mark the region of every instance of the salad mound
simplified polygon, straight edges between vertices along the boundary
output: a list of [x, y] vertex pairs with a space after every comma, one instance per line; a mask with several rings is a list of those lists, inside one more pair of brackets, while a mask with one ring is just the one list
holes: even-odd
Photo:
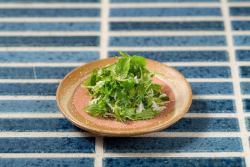
[[82, 85], [87, 88], [92, 98], [85, 110], [87, 112], [91, 115], [97, 117], [112, 118], [122, 122], [131, 120], [132, 121], [140, 120], [144, 120], [153, 118], [166, 109], [166, 103], [168, 103], [169, 99], [167, 95], [161, 91], [161, 86], [152, 82], [152, 78], [153, 78], [155, 74], [146, 69], [146, 59], [143, 57], [134, 55], [130, 56], [124, 52], [120, 52], [121, 57], [116, 63], [106, 66], [102, 68], [96, 69], [91, 73], [89, 78]]

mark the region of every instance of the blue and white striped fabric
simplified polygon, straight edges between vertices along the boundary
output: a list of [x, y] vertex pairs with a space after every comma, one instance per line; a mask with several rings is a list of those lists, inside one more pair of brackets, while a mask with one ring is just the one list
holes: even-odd
[[[250, 0], [0, 0], [0, 167], [43, 166], [127, 167], [158, 167], [162, 166], [179, 167], [250, 167]], [[167, 64], [176, 68], [184, 74], [190, 82], [193, 90], [193, 103], [189, 112], [184, 118], [174, 125], [160, 132], [129, 138], [96, 137], [75, 127], [62, 116], [56, 107], [55, 92], [60, 80], [66, 74], [74, 68], [87, 62], [116, 55], [118, 51], [125, 51], [129, 53], [135, 53]]]

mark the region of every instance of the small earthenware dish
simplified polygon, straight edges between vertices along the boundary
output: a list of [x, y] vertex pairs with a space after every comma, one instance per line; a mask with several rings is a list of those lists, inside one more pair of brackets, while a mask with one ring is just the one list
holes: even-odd
[[174, 69], [168, 66], [153, 60], [147, 59], [147, 68], [151, 71], [156, 73], [156, 82], [162, 85], [166, 94], [170, 97], [170, 102], [166, 105], [167, 109], [154, 118], [147, 120], [123, 122], [119, 122], [111, 119], [94, 117], [83, 110], [91, 99], [91, 98], [88, 94], [88, 90], [80, 85], [87, 79], [89, 75], [93, 70], [116, 62], [118, 58], [109, 58], [88, 63], [75, 69], [67, 75], [65, 77], [61, 82], [57, 90], [56, 97], [57, 103], [61, 111], [67, 119], [80, 128], [98, 135], [109, 136], [127, 136], [138, 135], [161, 130], [168, 127], [181, 119], [188, 110], [191, 104], [192, 98], [192, 93], [190, 85], [183, 76], [183, 75]]

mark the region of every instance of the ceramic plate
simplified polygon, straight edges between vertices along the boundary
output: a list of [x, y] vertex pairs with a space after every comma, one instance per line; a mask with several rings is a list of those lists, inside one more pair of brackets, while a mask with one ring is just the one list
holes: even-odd
[[147, 68], [151, 71], [157, 73], [154, 81], [162, 85], [163, 89], [168, 95], [170, 97], [170, 101], [167, 105], [167, 110], [166, 110], [154, 118], [149, 120], [136, 121], [132, 121], [124, 123], [109, 119], [93, 117], [88, 114], [83, 110], [91, 99], [86, 88], [80, 87], [84, 80], [88, 78], [89, 74], [95, 69], [116, 62], [118, 58], [109, 58], [91, 62], [75, 69], [67, 75], [65, 77], [61, 82], [57, 90], [56, 99], [59, 107], [61, 111], [67, 119], [80, 128], [93, 133], [106, 136], [125, 136], [138, 135], [160, 130], [168, 127], [181, 119], [188, 110], [191, 104], [192, 98], [192, 93], [190, 85], [183, 76], [183, 75], [174, 69], [163, 64], [149, 59], [147, 59]]

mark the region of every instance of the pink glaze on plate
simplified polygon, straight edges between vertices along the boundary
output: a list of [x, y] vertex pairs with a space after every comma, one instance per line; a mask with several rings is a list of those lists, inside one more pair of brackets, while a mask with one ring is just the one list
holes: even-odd
[[72, 102], [74, 107], [79, 114], [87, 121], [91, 123], [104, 128], [119, 129], [130, 129], [141, 128], [146, 126], [150, 126], [150, 125], [159, 123], [162, 118], [163, 117], [167, 117], [168, 113], [172, 111], [175, 103], [175, 98], [174, 94], [167, 84], [163, 81], [157, 77], [153, 77], [153, 82], [161, 85], [162, 87], [162, 91], [166, 93], [169, 97], [170, 101], [167, 105], [167, 109], [154, 118], [149, 120], [134, 121], [130, 121], [123, 123], [124, 122], [119, 122], [115, 120], [103, 118], [93, 117], [83, 110], [88, 104], [91, 99], [91, 97], [89, 94], [87, 89], [80, 86], [78, 86], [78, 87], [74, 93]]

